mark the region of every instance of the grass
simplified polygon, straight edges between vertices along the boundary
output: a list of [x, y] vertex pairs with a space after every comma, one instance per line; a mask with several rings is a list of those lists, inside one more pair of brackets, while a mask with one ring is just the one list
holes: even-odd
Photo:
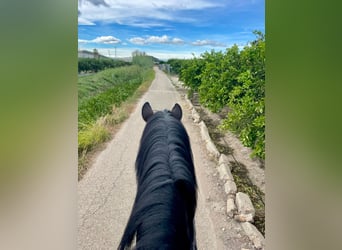
[[79, 103], [86, 99], [103, 92], [108, 89], [112, 88], [115, 85], [123, 83], [127, 83], [133, 79], [138, 79], [141, 83], [143, 75], [142, 76], [144, 69], [136, 65], [128, 66], [116, 68], [108, 69], [97, 73], [92, 75], [84, 76], [80, 76], [78, 80], [78, 99]]
[[108, 69], [93, 75], [79, 78], [78, 87], [79, 91], [78, 102], [79, 103], [78, 110], [78, 131], [86, 129], [88, 125], [93, 124], [99, 118], [111, 113], [113, 105], [118, 106], [129, 97], [133, 95], [136, 90], [148, 75], [149, 70], [135, 65], [134, 66], [130, 66], [111, 69]]
[[96, 123], [89, 125], [84, 129], [78, 132], [78, 148], [79, 152], [88, 151], [92, 149], [95, 146], [109, 139], [109, 132], [106, 128], [100, 118]]
[[125, 107], [125, 103], [119, 107], [113, 107], [113, 109], [112, 114], [108, 115], [105, 116], [105, 121], [106, 125], [110, 126], [114, 126], [121, 123], [128, 118], [129, 115]]
[[[121, 71], [107, 70], [91, 76], [86, 76], [86, 82], [83, 78], [80, 83], [82, 91], [89, 90], [89, 97], [84, 96], [78, 98], [82, 100], [79, 106], [79, 116], [78, 149], [79, 158], [78, 159], [78, 179], [81, 179], [87, 170], [91, 162], [91, 157], [103, 144], [111, 138], [120, 124], [127, 119], [134, 108], [137, 101], [148, 89], [154, 77], [154, 71], [151, 69], [138, 69], [141, 71], [134, 71], [139, 74], [141, 82], [136, 81], [133, 73], [129, 78], [126, 74], [124, 77], [128, 82], [123, 82], [117, 81], [111, 85], [105, 82], [110, 72], [132, 73], [132, 66], [127, 66], [131, 69], [121, 69]], [[94, 82], [94, 86], [96, 81], [99, 81], [97, 86], [89, 87], [90, 82]], [[119, 78], [118, 73], [115, 78]]]
[[89, 124], [93, 123], [98, 119], [108, 114], [112, 113], [112, 109], [113, 105], [118, 106], [130, 96], [134, 94], [134, 93], [141, 83], [136, 79], [126, 83], [121, 83], [117, 84], [110, 88], [84, 101], [79, 104], [78, 113], [78, 119], [79, 123], [78, 127], [80, 131]]

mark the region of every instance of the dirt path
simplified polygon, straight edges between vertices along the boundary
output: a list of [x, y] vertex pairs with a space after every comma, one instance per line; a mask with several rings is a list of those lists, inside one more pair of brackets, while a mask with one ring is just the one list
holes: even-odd
[[145, 101], [149, 101], [154, 109], [170, 108], [177, 102], [183, 107], [183, 122], [189, 134], [191, 141], [199, 187], [198, 206], [196, 217], [196, 224], [198, 249], [206, 249], [210, 250], [223, 249], [241, 250], [242, 248], [253, 249], [252, 245], [237, 221], [228, 219], [225, 212], [226, 195], [215, 169], [215, 164], [208, 156], [200, 135], [199, 127], [192, 122], [191, 116], [184, 98], [178, 93], [165, 74], [156, 68], [156, 77], [147, 93], [140, 100], [136, 109], [122, 126], [108, 146], [100, 153], [95, 161], [78, 185], [78, 249], [116, 249], [124, 229], [134, 200], [136, 189], [134, 166], [135, 159], [138, 149], [139, 141], [145, 124], [141, 117], [141, 106]]

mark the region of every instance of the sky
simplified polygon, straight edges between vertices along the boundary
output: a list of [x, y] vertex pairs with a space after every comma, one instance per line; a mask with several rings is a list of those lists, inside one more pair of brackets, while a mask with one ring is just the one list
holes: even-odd
[[110, 57], [130, 57], [133, 51], [138, 50], [152, 56], [165, 60], [172, 58], [187, 59], [199, 56], [206, 51], [224, 51], [235, 44], [242, 48], [255, 39], [254, 30], [265, 32], [265, 0], [198, 0], [194, 1], [188, 0], [78, 0], [78, 49], [92, 51], [96, 48], [100, 54]]

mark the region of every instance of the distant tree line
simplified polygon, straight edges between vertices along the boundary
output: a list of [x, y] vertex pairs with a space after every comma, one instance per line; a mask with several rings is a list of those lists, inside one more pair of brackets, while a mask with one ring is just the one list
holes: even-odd
[[142, 51], [136, 50], [132, 52], [132, 64], [137, 65], [144, 68], [150, 68], [153, 66], [154, 62], [153, 57], [148, 55], [144, 52]]
[[84, 72], [96, 72], [104, 70], [110, 68], [114, 68], [118, 67], [131, 65], [131, 63], [130, 62], [126, 62], [121, 60], [105, 59], [99, 58], [101, 59], [93, 58], [79, 58], [78, 61], [78, 71], [79, 73]]

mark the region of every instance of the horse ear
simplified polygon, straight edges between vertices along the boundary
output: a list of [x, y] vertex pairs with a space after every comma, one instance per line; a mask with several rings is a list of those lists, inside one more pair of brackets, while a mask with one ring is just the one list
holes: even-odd
[[145, 122], [147, 122], [148, 119], [153, 115], [153, 111], [149, 103], [150, 102], [145, 102], [142, 108], [142, 116]]
[[172, 114], [176, 119], [181, 120], [182, 116], [182, 111], [181, 107], [177, 102], [172, 109], [171, 114], [172, 112]]

